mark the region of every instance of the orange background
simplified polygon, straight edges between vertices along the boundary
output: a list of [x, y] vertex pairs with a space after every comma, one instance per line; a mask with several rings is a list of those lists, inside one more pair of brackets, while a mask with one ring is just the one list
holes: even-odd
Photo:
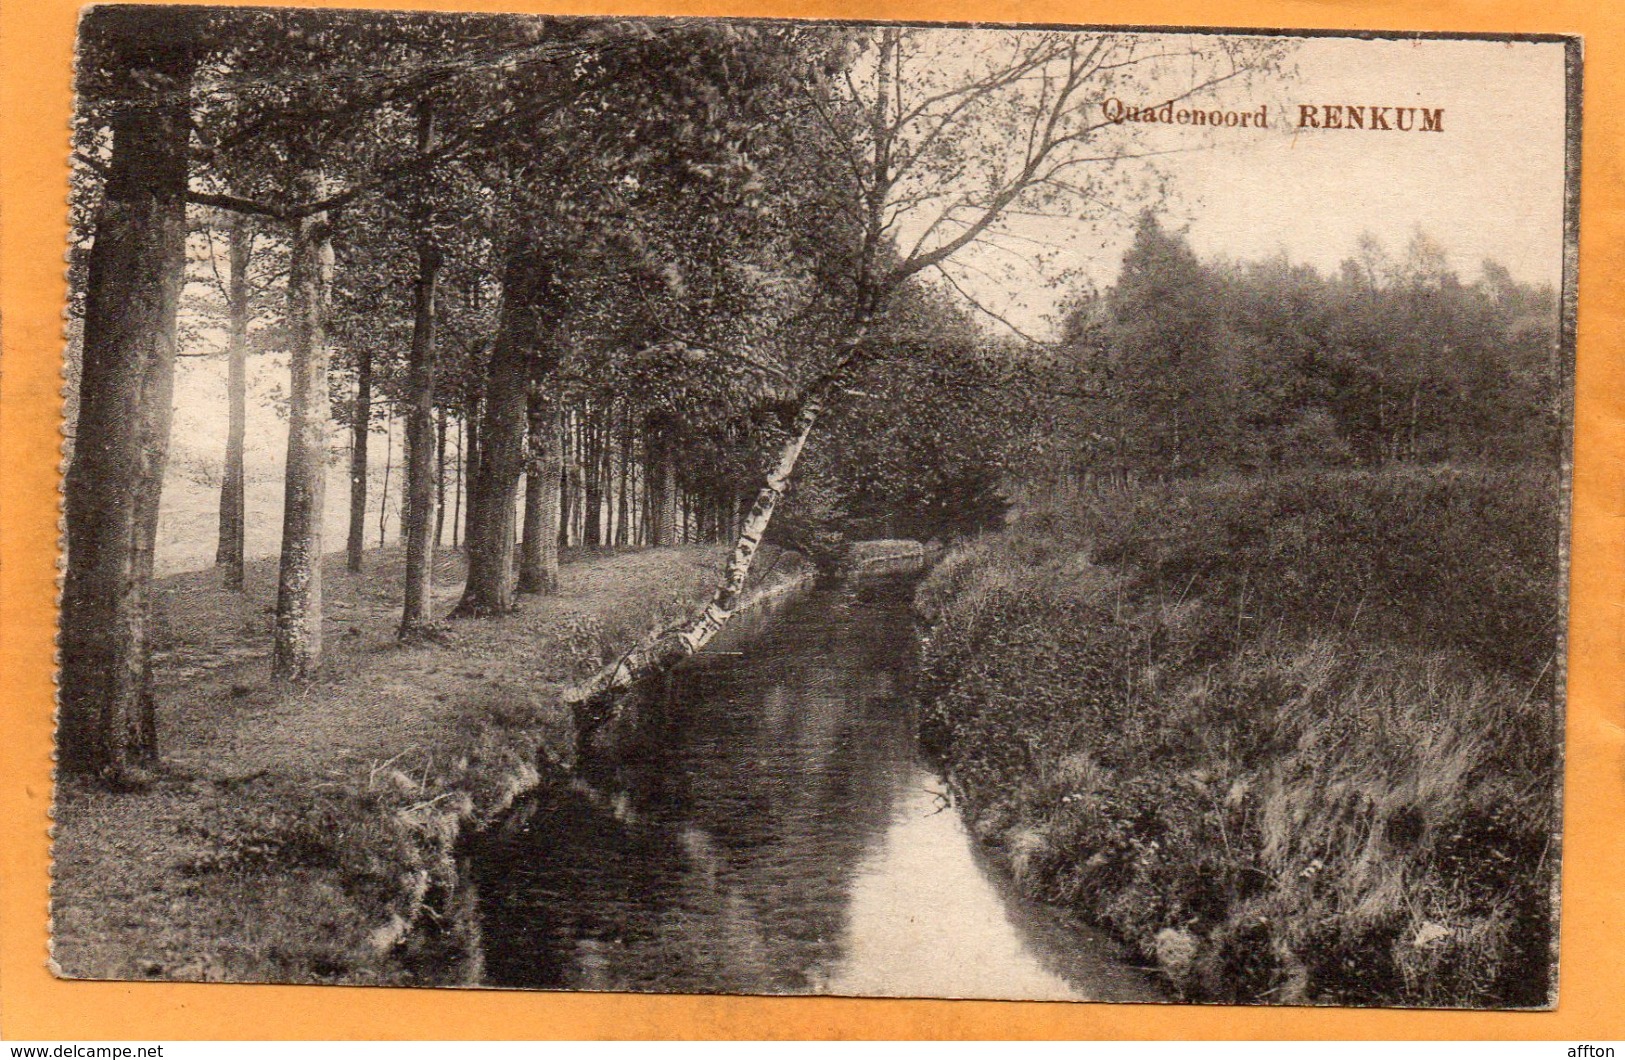
[[[1625, 13], [1603, 0], [968, 0], [613, 0], [602, 7], [580, 2], [425, 0], [424, 8], [642, 14], [686, 14], [934, 19], [1359, 30], [1576, 33], [1585, 36], [1582, 222], [1560, 1006], [1550, 1013], [1500, 1013], [558, 994], [514, 992], [58, 981], [45, 969], [54, 614], [58, 519], [59, 398], [74, 0], [8, 0], [0, 10], [0, 405], [0, 690], [0, 829], [0, 1032], [10, 1039], [362, 1038], [385, 1039], [616, 1037], [1476, 1038], [1625, 1039], [1625, 610], [1625, 359], [1617, 348], [1625, 302]], [[1517, 129], [1507, 129], [1507, 150], [1518, 150]]]

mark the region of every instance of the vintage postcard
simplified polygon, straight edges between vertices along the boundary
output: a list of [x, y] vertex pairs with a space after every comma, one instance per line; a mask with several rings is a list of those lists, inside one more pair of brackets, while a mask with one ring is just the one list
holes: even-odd
[[1560, 924], [1581, 53], [1576, 37], [527, 15], [109, 4], [79, 19], [72, 163], [50, 968], [62, 979], [514, 988], [577, 991], [1543, 1010], [1557, 1004]]

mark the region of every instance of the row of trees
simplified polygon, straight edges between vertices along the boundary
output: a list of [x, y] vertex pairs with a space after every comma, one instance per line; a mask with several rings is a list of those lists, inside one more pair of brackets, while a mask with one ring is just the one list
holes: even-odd
[[[666, 541], [676, 495], [711, 529], [738, 532], [730, 564], [706, 610], [574, 691], [572, 702], [590, 707], [706, 643], [732, 614], [764, 532], [826, 407], [861, 425], [859, 376], [889, 351], [923, 348], [942, 328], [940, 306], [921, 282], [973, 244], [996, 243], [1014, 212], [1096, 216], [1144, 192], [1135, 132], [1090, 113], [1100, 92], [1132, 93], [1173, 75], [1188, 96], [1269, 67], [1276, 52], [1260, 41], [1047, 32], [990, 34], [968, 49], [959, 30], [112, 6], [92, 9], [83, 22], [76, 157], [82, 169], [75, 304], [84, 316], [78, 417], [67, 487], [68, 571], [63, 600], [60, 764], [117, 785], [138, 778], [156, 754], [147, 629], [157, 512], [168, 445], [174, 362], [181, 345], [190, 228], [223, 246], [202, 260], [217, 276], [232, 392], [219, 556], [229, 573], [242, 563], [242, 369], [254, 346], [286, 354], [288, 440], [272, 672], [279, 681], [307, 680], [321, 662], [321, 530], [332, 422], [350, 424], [354, 482], [364, 483], [372, 408], [382, 392], [406, 417], [404, 637], [431, 626], [433, 542], [443, 494], [442, 433], [453, 420], [466, 441], [468, 577], [457, 615], [506, 612], [520, 583], [545, 592], [554, 580], [561, 498], [583, 498], [567, 523], [602, 541], [605, 521], [624, 530], [641, 494], [645, 540]], [[991, 372], [960, 342], [953, 370]], [[565, 466], [593, 470], [577, 490], [562, 491]]]
[[[701, 522], [713, 529], [722, 523], [721, 512], [735, 504], [740, 469], [683, 428], [683, 421], [638, 405], [638, 394], [653, 395], [652, 378], [672, 376], [674, 366], [651, 363], [668, 350], [652, 350], [635, 365], [624, 360], [591, 365], [587, 356], [558, 375], [556, 415], [547, 427], [560, 431], [558, 546], [621, 546], [698, 539]], [[219, 486], [220, 504], [216, 558], [227, 590], [243, 586], [245, 449], [250, 358], [269, 353], [273, 364], [286, 351], [278, 286], [286, 274], [285, 246], [242, 216], [195, 207], [179, 327], [184, 356], [224, 361], [228, 429], [223, 453], [185, 452], [201, 483]], [[366, 543], [383, 533], [399, 421], [411, 406], [409, 351], [413, 332], [412, 280], [374, 267], [362, 248], [338, 246], [331, 329], [335, 353], [328, 370], [332, 416], [348, 438], [349, 518], [347, 557], [350, 570], [363, 570]], [[478, 455], [484, 350], [478, 342], [483, 303], [495, 296], [480, 286], [453, 286], [441, 292], [437, 313], [444, 336], [436, 363], [434, 546], [459, 543], [466, 532], [464, 494]], [[542, 471], [534, 457], [527, 466], [526, 515], [534, 518]], [[377, 485], [374, 465], [383, 459], [383, 497], [369, 497]], [[378, 434], [383, 432], [385, 451], [377, 454]], [[521, 576], [519, 592], [535, 591]]]
[[1463, 283], [1437, 244], [1420, 232], [1397, 257], [1367, 235], [1334, 276], [1279, 258], [1255, 263], [1201, 262], [1182, 235], [1167, 231], [1152, 212], [1143, 214], [1116, 283], [1103, 293], [1086, 292], [1066, 316], [1061, 353], [1077, 466], [1100, 473], [1174, 476], [1220, 470], [1265, 471], [1288, 466], [1416, 461], [1513, 462], [1552, 458], [1562, 434], [1556, 298], [1552, 290], [1519, 283], [1498, 262], [1485, 262], [1478, 280]]

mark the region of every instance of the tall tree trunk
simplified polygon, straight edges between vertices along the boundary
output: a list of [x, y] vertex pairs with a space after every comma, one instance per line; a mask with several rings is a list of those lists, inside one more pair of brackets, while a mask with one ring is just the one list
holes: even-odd
[[555, 297], [550, 262], [522, 244], [510, 250], [504, 265], [504, 299], [489, 373], [481, 432], [479, 466], [472, 484], [470, 503], [471, 521], [468, 549], [469, 564], [464, 593], [453, 615], [460, 617], [502, 614], [513, 608], [516, 495], [526, 460], [525, 445], [528, 393], [531, 377], [530, 351], [540, 337], [545, 337]]
[[447, 414], [445, 408], [441, 406], [436, 417], [436, 438], [435, 513], [434, 546], [436, 550], [442, 547], [445, 518], [445, 501], [447, 446]]
[[667, 447], [662, 448], [660, 466], [660, 532], [664, 545], [673, 546], [682, 544], [681, 529], [681, 507], [676, 455]]
[[382, 550], [386, 543], [388, 504], [393, 455], [393, 431], [395, 423], [395, 414], [392, 406], [386, 406], [387, 410], [385, 429], [386, 450], [379, 502], [378, 525], [378, 548]]
[[[423, 230], [417, 245], [419, 268], [414, 291], [414, 327], [409, 366], [407, 442], [409, 456], [405, 497], [406, 524], [402, 530], [407, 544], [403, 610], [400, 633], [403, 637], [432, 623], [434, 540], [430, 528], [436, 523], [440, 500], [436, 490], [438, 449], [434, 420], [436, 358], [436, 295], [443, 255], [428, 233], [429, 216], [419, 218]], [[434, 146], [435, 133], [433, 112], [426, 102], [419, 109], [418, 154], [427, 155]]]
[[462, 505], [464, 474], [464, 466], [466, 458], [466, 417], [458, 417], [458, 455], [454, 467], [455, 477], [453, 493], [453, 509], [452, 517], [453, 549], [461, 547], [460, 529], [462, 525]]
[[671, 442], [669, 424], [664, 418], [656, 418], [650, 424], [646, 433], [647, 468], [651, 483], [650, 504], [652, 509], [651, 544], [660, 547], [675, 545], [677, 541], [678, 521], [677, 485], [673, 457], [669, 449]]
[[631, 534], [631, 544], [637, 547], [646, 547], [649, 543], [647, 509], [647, 454], [645, 450], [646, 440], [641, 431], [633, 430], [633, 437], [629, 491], [632, 511]]
[[585, 486], [587, 411], [585, 405], [573, 416], [573, 430], [570, 436], [571, 453], [569, 461], [569, 474], [571, 485], [573, 517], [571, 527], [572, 540], [577, 548], [586, 548], [590, 544], [585, 538]]
[[559, 425], [555, 407], [533, 386], [528, 405], [530, 459], [528, 463], [520, 570], [517, 591], [521, 593], [550, 595], [557, 592], [559, 559], [557, 526], [560, 506], [562, 455]]
[[613, 419], [607, 418], [604, 427], [601, 463], [601, 486], [604, 502], [603, 529], [603, 543], [605, 548], [612, 549], [616, 546], [620, 526], [617, 505], [617, 479], [616, 442]]
[[872, 309], [858, 315], [831, 365], [808, 390], [743, 525], [728, 564], [709, 603], [693, 616], [662, 631], [659, 635], [627, 652], [588, 680], [567, 688], [562, 699], [572, 708], [579, 733], [587, 737], [613, 715], [617, 695], [705, 647], [727, 623], [742, 600], [751, 567], [778, 502], [787, 488], [801, 453], [831, 391], [857, 357], [872, 320]]
[[586, 538], [586, 490], [589, 422], [584, 408], [576, 421], [575, 452], [572, 468], [575, 496], [574, 501], [575, 517], [573, 529], [575, 543], [579, 549], [591, 548], [594, 543]]
[[561, 460], [559, 489], [560, 493], [560, 514], [557, 535], [557, 546], [561, 551], [570, 545], [570, 529], [573, 523], [575, 510], [573, 485], [574, 479], [571, 467], [573, 448], [572, 411], [564, 410], [561, 414], [559, 423]]
[[649, 436], [645, 432], [640, 457], [639, 488], [639, 520], [640, 544], [645, 547], [655, 546], [654, 493], [653, 465], [655, 458], [654, 447]]
[[[400, 462], [401, 484], [397, 487], [399, 494], [397, 505], [398, 527], [397, 540], [404, 545], [406, 538], [406, 529], [412, 520], [410, 500], [405, 481], [406, 469], [410, 466], [411, 456], [410, 438], [403, 424], [402, 444]], [[399, 406], [392, 406], [392, 421], [401, 415]]]
[[473, 502], [475, 482], [478, 478], [481, 446], [480, 432], [483, 398], [474, 398], [464, 418], [464, 440], [466, 448], [464, 459], [463, 484], [464, 503], [462, 517], [462, 544], [466, 552], [473, 534], [477, 517]]
[[[174, 382], [172, 364], [167, 368], [150, 363], [145, 385], [149, 398], [142, 423], [142, 446], [144, 458], [138, 477], [144, 486], [136, 500], [131, 566], [133, 580], [147, 587], [147, 612], [142, 625], [151, 623], [151, 585], [154, 571], [162, 485], [172, 425]], [[156, 705], [151, 679], [151, 651], [148, 643], [141, 654], [140, 691], [136, 706], [137, 743], [144, 758], [150, 761], [157, 759]]]
[[350, 487], [349, 500], [350, 504], [347, 543], [347, 569], [353, 572], [362, 572], [364, 564], [365, 525], [367, 516], [370, 430], [372, 415], [372, 352], [364, 346], [358, 350], [356, 393], [352, 413], [352, 440], [349, 473]]
[[451, 530], [451, 545], [454, 550], [461, 549], [461, 539], [464, 469], [466, 457], [466, 419], [460, 414], [456, 421], [457, 452], [455, 457], [450, 459], [452, 478], [450, 489], [451, 509], [449, 522]]
[[[328, 351], [325, 338], [325, 315], [333, 265], [330, 224], [325, 212], [297, 220], [292, 225], [288, 284], [291, 339], [289, 429], [282, 542], [272, 664], [275, 681], [302, 681], [313, 677], [322, 653], [322, 564], [328, 421]], [[312, 199], [320, 192], [320, 177], [312, 168], [302, 171], [297, 185], [301, 198]]]
[[567, 436], [568, 453], [567, 462], [567, 478], [572, 516], [569, 528], [569, 540], [578, 548], [585, 548], [588, 544], [584, 537], [585, 519], [585, 493], [584, 484], [586, 411], [584, 407], [573, 412], [571, 421], [572, 427]]
[[239, 592], [243, 590], [245, 547], [245, 480], [244, 457], [246, 426], [246, 363], [249, 304], [248, 271], [252, 254], [253, 233], [246, 219], [239, 215], [231, 220], [228, 231], [228, 429], [221, 489], [216, 563], [221, 569], [223, 589]]
[[602, 542], [602, 504], [601, 451], [603, 443], [603, 432], [601, 428], [601, 411], [589, 403], [584, 416], [583, 461], [583, 499], [584, 511], [582, 543], [585, 548], [596, 549]]
[[182, 26], [160, 34], [145, 11], [117, 7], [93, 9], [86, 15], [85, 34], [103, 34], [131, 73], [132, 91], [112, 115], [113, 155], [89, 258], [80, 395], [73, 459], [66, 477], [67, 568], [62, 604], [58, 762], [64, 772], [94, 776], [113, 787], [138, 782], [157, 755], [150, 689], [151, 552], [169, 440], [176, 324], [185, 264], [189, 85], [196, 61], [192, 34]]
[[599, 490], [602, 495], [604, 513], [602, 517], [602, 543], [605, 548], [613, 547], [615, 527], [614, 462], [614, 422], [612, 408], [606, 407], [601, 417], [600, 426]]
[[630, 493], [630, 482], [632, 465], [632, 434], [630, 417], [623, 411], [619, 424], [620, 428], [618, 442], [619, 460], [617, 489], [618, 493], [617, 502], [618, 513], [616, 522], [615, 543], [616, 547], [625, 547], [632, 543], [630, 527], [631, 516]]

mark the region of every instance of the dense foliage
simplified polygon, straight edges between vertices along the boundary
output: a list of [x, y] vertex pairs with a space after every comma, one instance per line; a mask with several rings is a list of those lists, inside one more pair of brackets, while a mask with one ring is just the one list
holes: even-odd
[[1369, 236], [1334, 277], [1280, 258], [1256, 263], [1202, 262], [1183, 239], [1145, 213], [1114, 287], [1080, 298], [1066, 319], [1064, 348], [1073, 382], [1076, 464], [1091, 471], [1168, 476], [1227, 470], [1258, 472], [1297, 466], [1372, 466], [1397, 461], [1491, 461], [1504, 464], [1555, 461], [1562, 429], [1555, 297], [1551, 291], [1514, 282], [1502, 265], [1486, 261], [1480, 279], [1467, 284], [1448, 268], [1440, 248], [1420, 233], [1396, 262]]
[[1260, 480], [1223, 479], [1058, 498], [1033, 508], [1007, 532], [955, 549], [922, 587], [918, 603], [931, 625], [922, 675], [933, 737], [982, 837], [994, 843], [1025, 889], [1114, 928], [1190, 998], [1238, 1001], [1537, 1006], [1549, 991], [1559, 742], [1558, 533], [1550, 474], [1396, 467], [1377, 471], [1301, 471]]
[[981, 836], [993, 843], [1026, 890], [1113, 928], [1189, 998], [1235, 1001], [1541, 1006], [1550, 992], [1561, 687], [1561, 380], [1553, 293], [1516, 283], [1493, 261], [1472, 284], [1452, 274], [1435, 244], [1418, 234], [1397, 263], [1368, 237], [1334, 277], [1279, 259], [1258, 263], [1206, 262], [1146, 213], [1113, 287], [1076, 300], [1055, 370], [1056, 464], [1051, 488], [1034, 485], [1012, 527], [953, 549], [921, 588], [917, 603], [930, 625], [922, 678], [928, 729]]

